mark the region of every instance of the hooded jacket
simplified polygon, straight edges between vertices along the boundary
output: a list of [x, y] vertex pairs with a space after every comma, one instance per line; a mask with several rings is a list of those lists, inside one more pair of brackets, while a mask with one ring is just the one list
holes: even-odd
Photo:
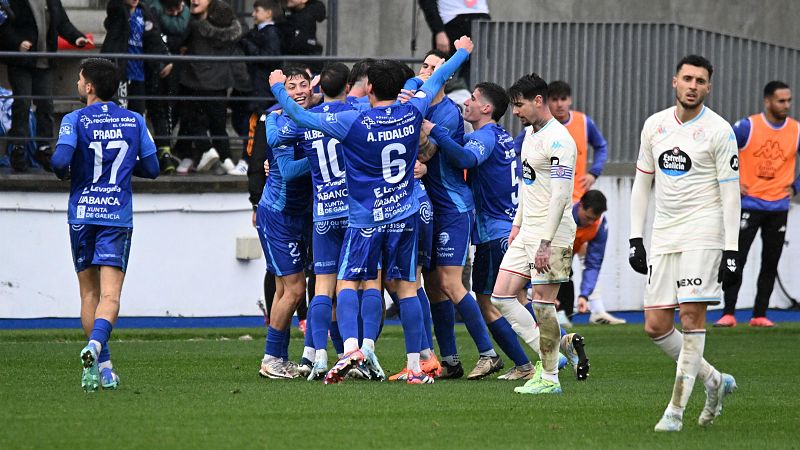
[[[209, 5], [208, 16], [203, 20], [194, 15], [188, 26], [184, 46], [188, 55], [231, 56], [237, 51], [237, 44], [242, 34], [241, 24], [237, 21], [230, 6], [220, 0], [214, 0], [212, 4], [220, 4], [213, 8]], [[191, 89], [204, 90], [223, 90], [235, 86], [234, 72], [237, 65], [227, 62], [186, 62], [180, 76], [180, 84]]]

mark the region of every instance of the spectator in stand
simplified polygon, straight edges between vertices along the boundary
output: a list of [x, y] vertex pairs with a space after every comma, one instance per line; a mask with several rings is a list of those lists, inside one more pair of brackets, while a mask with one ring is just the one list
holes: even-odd
[[[419, 3], [432, 34], [433, 47], [451, 56], [455, 51], [452, 43], [461, 36], [471, 36], [471, 22], [475, 20], [490, 20], [489, 10], [487, 0], [474, 0], [470, 1], [460, 0], [418, 0]], [[471, 85], [469, 78], [470, 66], [469, 59], [457, 73], [455, 77], [463, 79], [464, 83], [450, 81], [448, 91]]]
[[[183, 104], [182, 113], [182, 129], [185, 124], [186, 134], [194, 136], [200, 136], [210, 132], [213, 144], [206, 139], [194, 140], [194, 154], [184, 154], [177, 170], [179, 174], [186, 174], [194, 165], [194, 160], [198, 160], [196, 170], [202, 172], [213, 170], [215, 174], [223, 175], [234, 168], [226, 127], [227, 117], [226, 98], [228, 89], [234, 86], [234, 65], [230, 63], [199, 62], [187, 62], [180, 73], [179, 94], [183, 97], [201, 96], [215, 98], [211, 100], [199, 100], [187, 99]], [[230, 6], [222, 0], [193, 0], [191, 7], [192, 17], [183, 46], [187, 55], [227, 56], [233, 54], [242, 33], [242, 28]]]
[[[82, 47], [92, 42], [72, 25], [62, 5], [60, 0], [9, 0], [5, 10], [10, 11], [9, 17], [0, 28], [0, 50], [24, 52], [56, 52], [58, 35], [78, 47]], [[16, 98], [12, 106], [12, 126], [8, 133], [10, 137], [23, 138], [37, 138], [37, 150], [34, 155], [34, 160], [51, 172], [50, 159], [52, 155], [53, 119], [53, 102], [51, 98], [39, 99], [32, 101], [36, 106], [37, 129], [36, 136], [31, 136], [28, 119], [31, 102], [30, 98]], [[14, 95], [21, 96], [37, 95], [51, 97], [53, 83], [50, 70], [51, 62], [48, 58], [7, 58], [6, 62], [8, 79]], [[29, 166], [24, 141], [14, 140], [9, 154], [12, 168], [17, 172], [25, 172]]]
[[[283, 43], [283, 53], [287, 55], [306, 55], [317, 56], [322, 55], [323, 47], [318, 43], [316, 34], [317, 30], [317, 22], [321, 22], [326, 19], [326, 7], [320, 0], [284, 0], [286, 22], [280, 26], [284, 29]], [[321, 73], [323, 62], [308, 62], [313, 73]]]
[[[158, 22], [158, 26], [170, 54], [179, 54], [182, 41], [185, 36], [190, 18], [190, 12], [184, 0], [143, 0], [150, 8]], [[171, 136], [179, 118], [177, 105], [171, 100], [146, 100], [146, 107], [154, 127], [154, 131], [157, 136]], [[180, 63], [175, 62], [171, 72], [166, 77], [158, 79], [156, 83], [146, 83], [146, 95], [173, 97], [177, 95]], [[159, 161], [162, 173], [173, 174], [180, 160], [173, 156], [173, 150], [169, 140], [155, 138], [158, 149]], [[183, 141], [184, 146], [191, 143]], [[180, 141], [175, 145], [179, 147]]]
[[[149, 7], [138, 0], [109, 0], [107, 7], [107, 16], [103, 24], [107, 33], [100, 53], [157, 54], [167, 55], [169, 51], [161, 36], [158, 20]], [[160, 81], [168, 76], [173, 68], [172, 64], [165, 61], [122, 60], [115, 61], [120, 71], [120, 82], [118, 93], [122, 106], [143, 115], [150, 105], [142, 98], [127, 98], [149, 94], [157, 94]], [[169, 136], [168, 120], [157, 107], [152, 111], [148, 111], [148, 117], [157, 136]], [[159, 159], [167, 165], [161, 169], [167, 174], [175, 171], [174, 163], [166, 156], [169, 151], [169, 141], [163, 138], [156, 140]], [[157, 86], [151, 90], [146, 86]]]

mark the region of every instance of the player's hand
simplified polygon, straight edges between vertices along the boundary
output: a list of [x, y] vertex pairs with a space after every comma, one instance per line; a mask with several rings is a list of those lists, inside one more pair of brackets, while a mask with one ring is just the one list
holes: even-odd
[[741, 279], [741, 271], [737, 264], [738, 256], [738, 251], [728, 250], [724, 250], [722, 256], [721, 262], [719, 267], [718, 282], [722, 284], [723, 291], [739, 283]]
[[401, 89], [401, 92], [398, 94], [397, 99], [400, 103], [406, 103], [412, 98], [416, 91], [414, 90]]
[[414, 171], [414, 178], [416, 179], [420, 179], [427, 174], [427, 165], [418, 160], [415, 162]]
[[646, 251], [644, 247], [642, 238], [633, 238], [629, 240], [630, 245], [629, 254], [629, 263], [633, 270], [641, 274], [647, 274], [648, 272]]
[[264, 163], [264, 168], [265, 174], [268, 178], [269, 176], [270, 168], [268, 160], [265, 160]]
[[256, 211], [253, 211], [252, 216], [252, 225], [255, 229], [257, 226], [257, 215]]
[[509, 243], [509, 247], [511, 245], [518, 235], [520, 230], [520, 227], [516, 225], [512, 225], [512, 226], [508, 239]]
[[587, 313], [588, 311], [588, 299], [584, 296], [579, 296], [578, 298], [578, 302], [577, 309], [579, 313]]
[[80, 37], [76, 39], [75, 44], [76, 47], [83, 47], [89, 44], [94, 44], [91, 40], [86, 37]]
[[741, 196], [745, 196], [748, 195], [749, 189], [747, 185], [741, 184], [740, 187], [740, 194]]
[[171, 71], [173, 68], [173, 64], [171, 63], [165, 66], [159, 73], [159, 78], [165, 78], [170, 75]]
[[286, 82], [286, 77], [282, 71], [283, 70], [277, 69], [275, 70], [274, 70], [270, 73], [268, 81], [270, 86], [272, 86], [278, 83], [282, 84]]
[[320, 81], [321, 77], [319, 74], [315, 76], [314, 76], [311, 81], [311, 85], [312, 89], [317, 87]]
[[454, 42], [455, 49], [465, 49], [469, 53], [473, 52], [474, 47], [473, 43], [470, 37], [466, 36], [462, 36]]
[[450, 52], [450, 43], [446, 33], [443, 30], [435, 35], [435, 48], [447, 54]]
[[547, 273], [551, 268], [549, 263], [551, 255], [551, 246], [550, 241], [542, 240], [538, 249], [535, 255], [534, 266], [535, 270], [540, 274]]
[[590, 173], [587, 173], [584, 178], [583, 181], [583, 187], [584, 191], [587, 191], [591, 189], [597, 178], [596, 176]]
[[19, 51], [21, 52], [25, 52], [29, 51], [32, 47], [32, 42], [27, 40], [25, 40], [20, 43], [19, 47]]
[[423, 133], [427, 134], [425, 135], [430, 135], [431, 130], [437, 125], [433, 123], [426, 119], [424, 120], [423, 121], [422, 126], [421, 128]]

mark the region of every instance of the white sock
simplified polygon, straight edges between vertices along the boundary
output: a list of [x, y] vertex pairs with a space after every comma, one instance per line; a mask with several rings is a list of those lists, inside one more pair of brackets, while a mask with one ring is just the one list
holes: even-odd
[[678, 360], [675, 382], [670, 403], [671, 411], [678, 412], [682, 415], [690, 397], [693, 389], [695, 380], [699, 371], [701, 364], [705, 341], [705, 329], [700, 330], [686, 330], [683, 336], [683, 343]]
[[483, 352], [482, 351], [479, 355], [482, 357], [484, 356], [489, 357], [493, 357], [491, 358], [497, 357], [497, 354], [493, 348], [487, 351]]
[[550, 304], [534, 302], [533, 307], [537, 318], [539, 319], [541, 358], [543, 369], [543, 378], [545, 374], [555, 375], [557, 381], [560, 335], [560, 328], [556, 317], [557, 313], [554, 305]]
[[517, 335], [522, 338], [525, 343], [541, 357], [540, 342], [540, 331], [538, 326], [526, 308], [519, 303], [515, 297], [498, 297], [492, 296], [491, 301], [492, 303], [508, 321]]
[[90, 340], [88, 343], [94, 346], [98, 356], [102, 349], [102, 345], [99, 341], [95, 340]]
[[99, 370], [109, 369], [113, 369], [113, 364], [112, 366], [111, 360], [107, 360], [109, 361], [106, 361], [99, 363]]
[[366, 348], [374, 352], [375, 347], [375, 343], [373, 339], [364, 338], [362, 344], [362, 348]]
[[418, 373], [422, 371], [420, 364], [420, 353], [407, 353], [407, 369], [415, 373]]
[[[677, 362], [680, 354], [683, 343], [683, 334], [674, 328], [663, 336], [652, 339], [655, 344], [671, 358]], [[703, 380], [707, 389], [716, 389], [721, 381], [721, 375], [718, 370], [708, 363], [705, 359], [701, 359], [700, 368], [696, 376]]]
[[356, 338], [347, 338], [344, 342], [344, 352], [345, 354], [349, 353], [358, 349], [358, 339]]
[[597, 298], [595, 299], [590, 299], [588, 303], [589, 309], [592, 314], [601, 314], [606, 312], [606, 310], [602, 298]]
[[302, 357], [308, 360], [313, 362], [314, 361], [316, 350], [312, 347], [306, 347], [308, 346], [304, 347], [304, 348]]
[[420, 355], [422, 360], [430, 360], [433, 355], [431, 348], [421, 349]]
[[325, 349], [315, 350], [315, 355], [314, 360], [315, 362], [320, 361], [324, 361], [326, 366], [327, 366], [328, 357], [327, 352]]
[[278, 357], [266, 354], [264, 354], [264, 356], [262, 359], [262, 363], [267, 364], [273, 361], [273, 360], [280, 359]]

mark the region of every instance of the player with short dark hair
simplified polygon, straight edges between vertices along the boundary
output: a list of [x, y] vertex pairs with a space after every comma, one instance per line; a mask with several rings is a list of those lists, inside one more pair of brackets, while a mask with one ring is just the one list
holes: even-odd
[[66, 115], [62, 120], [56, 150], [51, 160], [53, 169], [60, 179], [71, 179], [68, 213], [73, 260], [79, 283], [81, 299], [81, 323], [89, 341], [80, 354], [83, 367], [81, 386], [88, 392], [101, 388], [116, 389], [120, 380], [112, 367], [108, 342], [119, 313], [121, 290], [127, 268], [133, 227], [131, 175], [154, 179], [160, 174], [155, 145], [140, 114], [121, 108], [111, 101], [118, 87], [118, 70], [110, 60], [89, 57], [81, 62], [77, 89], [81, 99], [87, 106]]

